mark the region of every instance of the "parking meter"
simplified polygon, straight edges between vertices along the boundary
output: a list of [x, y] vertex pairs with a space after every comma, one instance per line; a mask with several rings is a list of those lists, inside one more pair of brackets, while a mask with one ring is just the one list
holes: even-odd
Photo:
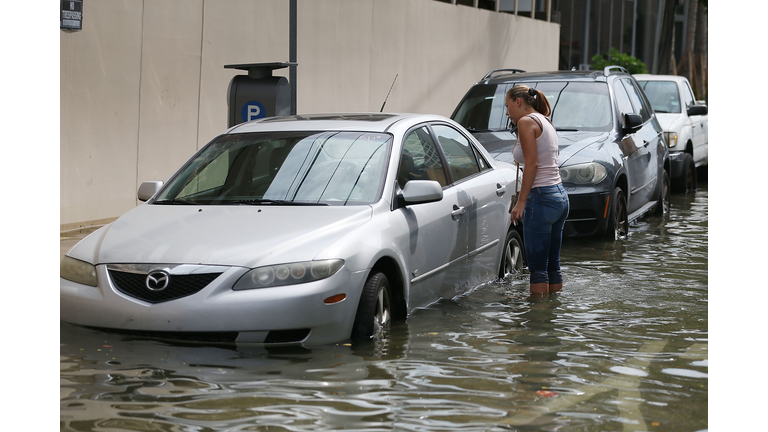
[[226, 68], [246, 70], [249, 74], [234, 76], [230, 83], [228, 91], [228, 127], [260, 118], [291, 114], [291, 89], [290, 84], [286, 78], [272, 76], [272, 70], [298, 65], [294, 62], [282, 62], [278, 63], [263, 63], [228, 65], [223, 66]]

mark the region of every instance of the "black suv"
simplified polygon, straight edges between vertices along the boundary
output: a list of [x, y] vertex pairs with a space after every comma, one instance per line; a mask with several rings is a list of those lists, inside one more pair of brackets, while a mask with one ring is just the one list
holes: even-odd
[[466, 128], [482, 143], [495, 159], [513, 163], [512, 151], [517, 139], [511, 131], [505, 107], [505, 94], [514, 84], [524, 84], [542, 91], [548, 99], [552, 109], [551, 120], [558, 132], [560, 173], [570, 201], [570, 212], [565, 227], [565, 236], [599, 236], [616, 240], [626, 236], [631, 222], [652, 211], [663, 215], [669, 211], [670, 162], [661, 127], [645, 95], [635, 80], [623, 67], [610, 66], [601, 71], [561, 71], [528, 73], [514, 69], [495, 70], [489, 73], [469, 90], [450, 117]]

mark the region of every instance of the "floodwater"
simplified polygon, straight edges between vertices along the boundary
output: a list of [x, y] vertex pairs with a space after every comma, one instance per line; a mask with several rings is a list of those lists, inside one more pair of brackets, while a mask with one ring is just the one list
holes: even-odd
[[672, 195], [672, 210], [668, 218], [648, 217], [636, 223], [625, 241], [566, 240], [562, 253], [565, 288], [561, 294], [541, 301], [528, 301], [526, 276], [485, 284], [463, 296], [437, 303], [392, 326], [385, 344], [357, 347], [340, 344], [317, 348], [271, 349], [174, 342], [100, 332], [60, 323], [60, 426], [62, 431], [316, 431], [339, 430], [378, 431], [698, 431], [708, 430], [708, 185], [702, 184], [694, 195]]

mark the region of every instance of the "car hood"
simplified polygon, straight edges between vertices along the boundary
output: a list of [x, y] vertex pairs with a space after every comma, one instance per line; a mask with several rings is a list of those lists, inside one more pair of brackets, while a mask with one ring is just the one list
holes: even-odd
[[676, 123], [681, 122], [684, 118], [683, 114], [679, 113], [656, 113], [656, 116], [661, 126], [663, 131], [671, 131], [676, 130], [676, 127], [672, 126]]
[[68, 253], [72, 257], [98, 264], [113, 263], [158, 263], [171, 264], [186, 263], [253, 267], [278, 263], [312, 260], [325, 248], [371, 219], [372, 208], [367, 206], [170, 206], [145, 204], [132, 209], [114, 222], [91, 234]]
[[[593, 159], [589, 156], [583, 160], [577, 156], [579, 152], [593, 144], [600, 145], [610, 137], [610, 132], [574, 131], [558, 131], [559, 159], [560, 166], [569, 165], [575, 163], [588, 162]], [[506, 131], [499, 132], [478, 132], [474, 133], [475, 138], [485, 147], [494, 159], [505, 162], [514, 163], [512, 152], [513, 147], [516, 142], [514, 135]]]

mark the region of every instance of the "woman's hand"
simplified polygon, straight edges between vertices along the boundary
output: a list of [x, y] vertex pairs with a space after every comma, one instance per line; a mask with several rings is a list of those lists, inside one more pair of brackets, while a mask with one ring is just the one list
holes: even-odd
[[525, 208], [525, 201], [518, 201], [516, 205], [513, 208], [510, 214], [510, 218], [513, 224], [517, 225], [517, 221], [522, 220]]

